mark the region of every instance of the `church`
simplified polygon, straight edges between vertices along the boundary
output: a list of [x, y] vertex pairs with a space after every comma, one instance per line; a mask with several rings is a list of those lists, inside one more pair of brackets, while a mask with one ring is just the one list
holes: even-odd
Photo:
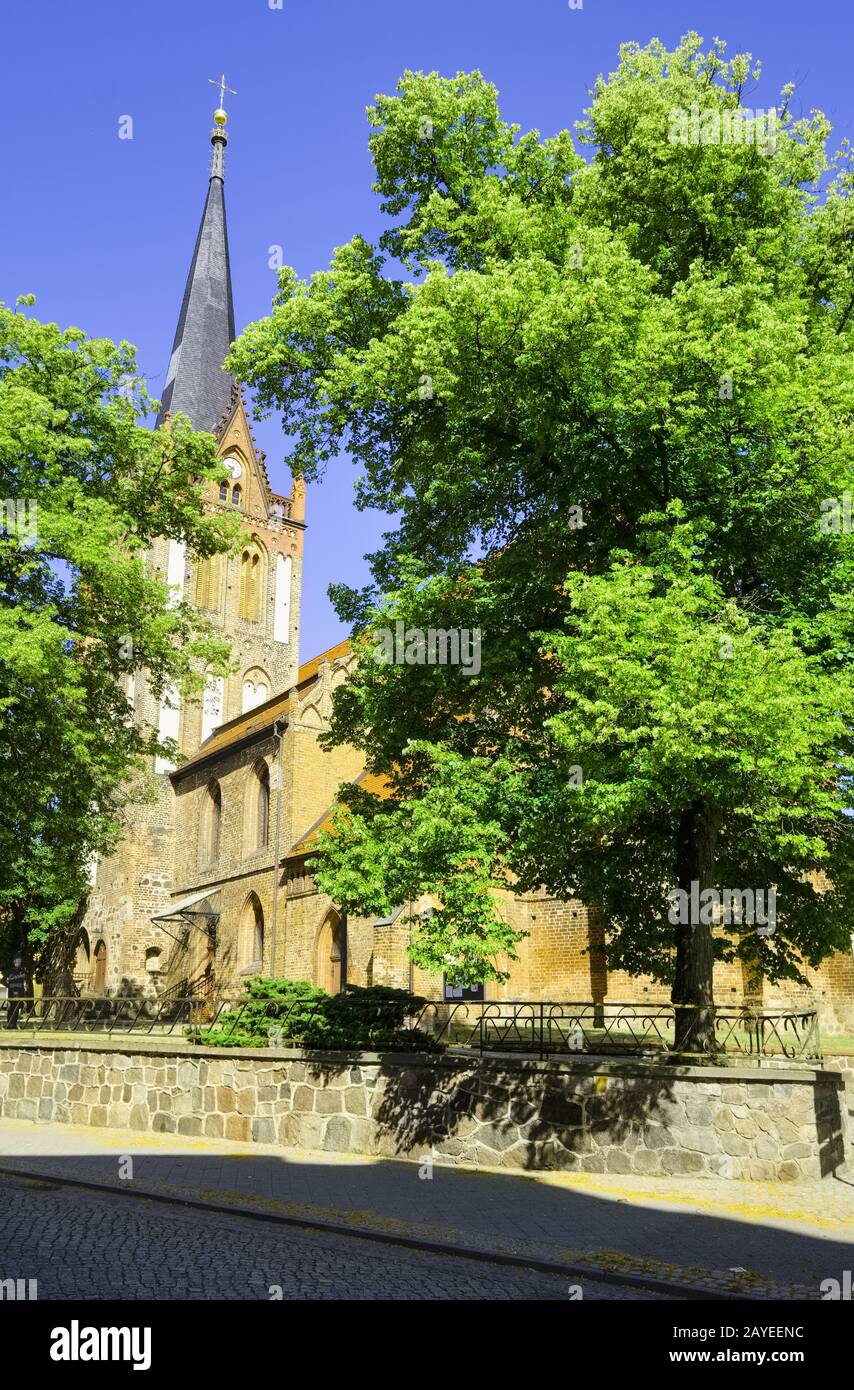
[[[113, 855], [97, 863], [76, 949], [74, 983], [81, 992], [183, 997], [188, 991], [221, 1000], [238, 996], [247, 977], [258, 974], [305, 980], [336, 993], [347, 983], [396, 985], [435, 1000], [452, 996], [441, 979], [412, 966], [406, 947], [426, 901], [402, 904], [384, 920], [348, 919], [313, 884], [312, 858], [315, 836], [331, 815], [340, 785], [365, 776], [361, 755], [351, 748], [321, 751], [317, 738], [328, 725], [334, 689], [346, 679], [352, 658], [346, 640], [300, 663], [299, 632], [303, 546], [306, 534], [305, 486], [297, 479], [288, 497], [272, 491], [240, 386], [221, 367], [235, 333], [224, 194], [225, 110], [215, 111], [208, 190], [180, 310], [158, 424], [177, 411], [187, 415], [196, 429], [213, 433], [229, 476], [227, 484], [207, 484], [206, 506], [240, 513], [247, 538], [239, 554], [198, 561], [173, 539], [151, 547], [146, 563], [209, 617], [240, 663], [234, 676], [210, 678], [203, 702], [183, 706], [175, 690], [157, 698], [141, 672], [126, 690], [136, 718], [176, 741], [181, 755], [176, 765], [154, 762], [155, 796], [127, 805], [125, 838]], [[506, 984], [484, 986], [488, 999], [665, 1003], [669, 991], [654, 981], [607, 970], [603, 927], [595, 911], [581, 903], [507, 891], [499, 908], [513, 926], [526, 933]], [[817, 1006], [828, 1033], [854, 1026], [854, 950], [829, 957], [809, 978], [809, 988], [748, 982], [738, 964], [716, 966], [716, 1003]]]

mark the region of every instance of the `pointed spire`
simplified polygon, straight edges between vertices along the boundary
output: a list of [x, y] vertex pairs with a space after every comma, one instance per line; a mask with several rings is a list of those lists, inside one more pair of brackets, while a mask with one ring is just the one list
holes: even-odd
[[[197, 430], [212, 431], [229, 406], [233, 380], [221, 367], [235, 335], [234, 316], [224, 196], [224, 153], [227, 142], [225, 128], [227, 116], [221, 104], [214, 114], [215, 125], [211, 135], [213, 150], [209, 187], [181, 307], [157, 424], [162, 425], [167, 414], [185, 413]], [[225, 89], [223, 78], [220, 100]]]

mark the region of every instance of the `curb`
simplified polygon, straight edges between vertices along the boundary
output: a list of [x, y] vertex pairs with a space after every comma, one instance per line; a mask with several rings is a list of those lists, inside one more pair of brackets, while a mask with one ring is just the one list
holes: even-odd
[[653, 1275], [616, 1272], [580, 1262], [564, 1262], [522, 1253], [512, 1254], [383, 1231], [368, 1227], [355, 1228], [344, 1223], [254, 1209], [244, 1206], [186, 1198], [138, 1187], [132, 1189], [88, 1180], [63, 1177], [50, 1173], [0, 1166], [0, 1177], [17, 1178], [40, 1183], [46, 1182], [91, 1192], [246, 1218], [259, 1222], [309, 1230], [429, 1253], [462, 1258], [499, 1266], [531, 1269], [541, 1273], [582, 1279], [666, 1294], [688, 1301], [764, 1302], [781, 1296], [771, 1290], [765, 1295], [686, 1283]]

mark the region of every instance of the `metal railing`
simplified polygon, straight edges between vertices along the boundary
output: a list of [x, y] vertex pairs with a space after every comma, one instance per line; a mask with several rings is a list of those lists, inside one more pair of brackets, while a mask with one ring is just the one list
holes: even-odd
[[154, 1001], [121, 996], [43, 996], [39, 998], [31, 997], [0, 999], [0, 1030], [31, 1031], [35, 1033], [91, 1032], [104, 1033], [148, 1033], [169, 1034], [175, 1030], [204, 1022], [211, 1007], [209, 1001], [201, 997], [165, 998]]
[[[531, 1001], [430, 1001], [410, 1017], [403, 1026], [420, 1029], [451, 1048], [490, 1053], [513, 1053], [539, 1057], [581, 1054], [642, 1056], [663, 1059], [697, 1052], [687, 1045], [692, 1026], [691, 1006], [650, 1003]], [[194, 994], [185, 998], [163, 997], [155, 1001], [116, 997], [50, 997], [0, 1000], [0, 1030], [25, 1030], [34, 1034], [75, 1033], [170, 1035], [176, 1032], [202, 1043], [208, 1030], [217, 1028], [221, 1042], [259, 1028], [259, 1005], [264, 1009], [262, 1025], [268, 1046], [298, 1046], [308, 1024], [324, 1019], [324, 1000], [266, 1001], [246, 997], [213, 999]], [[712, 1026], [714, 1040], [707, 1049], [710, 1056], [737, 1055], [756, 1061], [771, 1060], [821, 1063], [822, 1055], [817, 1010], [758, 1009], [732, 1005], [715, 1008]], [[389, 1029], [389, 1014], [378, 1004], [375, 1014], [361, 1015], [368, 1049], [371, 1035]]]
[[[643, 1003], [524, 1001], [451, 1001], [427, 1003], [412, 1023], [452, 1047], [474, 1048], [481, 1052], [516, 1052], [545, 1058], [552, 1055], [585, 1053], [669, 1057], [697, 1052], [688, 1042], [694, 1030], [693, 1006]], [[734, 1054], [757, 1060], [775, 1058], [820, 1063], [822, 1056], [817, 1010], [762, 1009], [745, 1005], [716, 1007], [712, 1025], [714, 1040], [707, 1049], [710, 1055]]]

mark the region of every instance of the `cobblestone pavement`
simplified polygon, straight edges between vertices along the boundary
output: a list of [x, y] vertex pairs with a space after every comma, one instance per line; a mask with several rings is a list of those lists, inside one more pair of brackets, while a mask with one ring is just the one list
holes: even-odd
[[[199, 1211], [175, 1212], [129, 1195], [92, 1194], [50, 1183], [0, 1177], [0, 1278], [37, 1279], [39, 1300], [270, 1300], [279, 1288], [282, 1300], [491, 1300], [568, 1301], [573, 1298], [567, 1277], [378, 1245], [356, 1237], [323, 1235], [267, 1226], [241, 1216]], [[656, 1296], [590, 1281], [582, 1285], [582, 1300], [625, 1300]]]
[[819, 1298], [821, 1281], [852, 1267], [854, 1256], [854, 1183], [836, 1180], [797, 1185], [608, 1175], [530, 1174], [434, 1165], [430, 1181], [418, 1163], [156, 1134], [0, 1119], [0, 1166], [127, 1188], [119, 1173], [119, 1156], [133, 1156], [133, 1185], [160, 1195], [206, 1201], [215, 1205], [430, 1240], [448, 1245], [532, 1256], [593, 1269], [766, 1298]]

